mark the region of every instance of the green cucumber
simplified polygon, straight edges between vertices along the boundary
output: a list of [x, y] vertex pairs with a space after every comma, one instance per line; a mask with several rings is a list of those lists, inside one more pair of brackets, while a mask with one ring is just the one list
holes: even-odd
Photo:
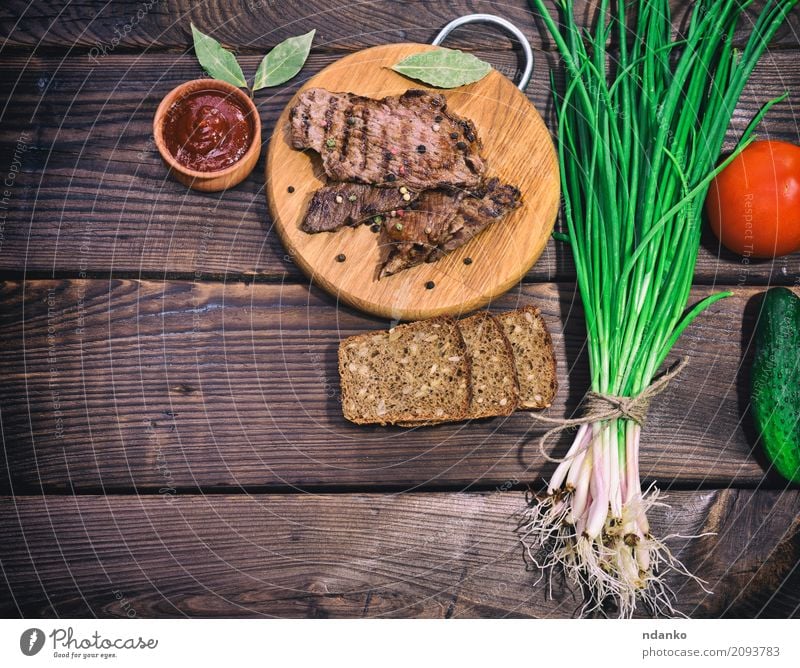
[[789, 288], [777, 287], [769, 290], [765, 293], [755, 334], [755, 353], [752, 371], [751, 402], [752, 412], [764, 451], [776, 470], [789, 481], [800, 483], [800, 299]]

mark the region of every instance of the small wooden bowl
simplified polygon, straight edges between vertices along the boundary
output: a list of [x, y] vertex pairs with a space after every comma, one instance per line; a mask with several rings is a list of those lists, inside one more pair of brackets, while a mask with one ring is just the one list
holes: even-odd
[[[153, 124], [154, 140], [160, 154], [172, 175], [180, 182], [195, 190], [206, 192], [216, 192], [235, 186], [246, 178], [253, 170], [260, 154], [261, 144], [261, 123], [257, 108], [252, 100], [240, 89], [226, 82], [209, 78], [204, 78], [183, 83], [175, 88], [163, 98], [156, 112]], [[163, 133], [167, 112], [176, 101], [187, 95], [202, 90], [216, 90], [235, 97], [243, 105], [252, 121], [253, 137], [250, 146], [244, 155], [233, 164], [221, 170], [213, 171], [204, 171], [192, 170], [179, 163], [166, 146]]]

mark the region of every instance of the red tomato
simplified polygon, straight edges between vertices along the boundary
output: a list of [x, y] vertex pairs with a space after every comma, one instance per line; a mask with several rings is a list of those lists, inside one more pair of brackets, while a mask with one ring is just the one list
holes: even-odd
[[770, 258], [800, 251], [800, 147], [782, 141], [767, 140], [753, 142], [712, 182], [706, 201], [706, 208], [712, 229], [723, 245], [733, 252], [747, 257]]

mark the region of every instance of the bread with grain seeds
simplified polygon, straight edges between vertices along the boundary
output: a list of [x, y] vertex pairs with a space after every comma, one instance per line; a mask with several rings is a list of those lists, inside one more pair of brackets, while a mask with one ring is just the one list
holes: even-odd
[[470, 369], [463, 338], [454, 320], [442, 317], [398, 326], [388, 331], [368, 333], [347, 338], [340, 343], [338, 356], [343, 412], [346, 419], [357, 424], [442, 421], [459, 420], [466, 417], [470, 404]]
[[557, 390], [556, 363], [550, 335], [538, 308], [531, 306], [526, 306], [518, 310], [494, 316], [501, 325], [512, 347], [519, 386], [521, 408], [546, 408], [550, 406]]
[[511, 345], [499, 323], [487, 312], [482, 312], [460, 321], [458, 325], [464, 338], [471, 367], [472, 395], [468, 419], [510, 415], [519, 405], [519, 387], [516, 375]]

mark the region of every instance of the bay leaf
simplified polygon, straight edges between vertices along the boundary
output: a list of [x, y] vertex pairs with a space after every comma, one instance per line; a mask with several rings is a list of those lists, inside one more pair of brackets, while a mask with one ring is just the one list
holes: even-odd
[[486, 76], [491, 71], [492, 66], [471, 54], [456, 50], [440, 48], [439, 49], [413, 54], [394, 65], [391, 69], [405, 76], [439, 88], [453, 88], [475, 82]]
[[223, 48], [217, 40], [201, 32], [192, 24], [191, 26], [195, 52], [200, 64], [211, 77], [230, 83], [238, 87], [248, 87], [241, 68], [233, 53]]
[[302, 68], [308, 57], [316, 30], [313, 30], [306, 34], [289, 38], [277, 45], [263, 58], [256, 72], [253, 89], [255, 91], [265, 87], [277, 86], [293, 78]]

